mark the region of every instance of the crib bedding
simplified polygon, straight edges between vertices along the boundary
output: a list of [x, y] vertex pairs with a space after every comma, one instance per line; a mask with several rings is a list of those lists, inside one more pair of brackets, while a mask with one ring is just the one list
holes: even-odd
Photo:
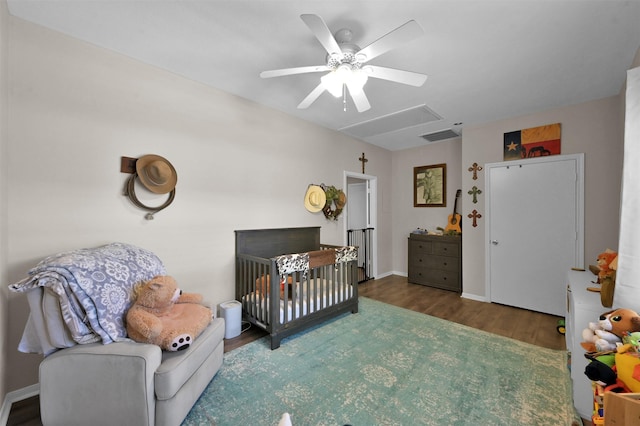
[[268, 332], [271, 340], [271, 348], [276, 349], [284, 338], [346, 312], [358, 313], [357, 278], [357, 247], [319, 244], [319, 227], [308, 227], [236, 231], [236, 299], [242, 303], [244, 319]]
[[[286, 298], [281, 294], [279, 301], [279, 315], [278, 320], [281, 325], [334, 304], [346, 301], [353, 296], [353, 288], [347, 285], [343, 285], [339, 288], [331, 289], [331, 283], [326, 280], [321, 281], [322, 290], [311, 283], [311, 291], [301, 290], [301, 282], [296, 282], [295, 291], [291, 285]], [[248, 294], [242, 298], [242, 302], [248, 302], [255, 305], [264, 305], [264, 315], [270, 318], [270, 296], [259, 291]], [[294, 293], [298, 297], [293, 297]]]

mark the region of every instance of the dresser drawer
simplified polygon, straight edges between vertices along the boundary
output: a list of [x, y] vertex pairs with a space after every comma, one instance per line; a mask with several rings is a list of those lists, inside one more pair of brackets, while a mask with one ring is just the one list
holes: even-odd
[[434, 255], [447, 256], [458, 257], [460, 256], [459, 249], [460, 245], [454, 243], [438, 242], [437, 241], [432, 243], [432, 252]]
[[433, 254], [433, 242], [427, 241], [421, 241], [409, 240], [409, 254]]
[[409, 265], [412, 267], [422, 267], [441, 270], [452, 271], [457, 271], [459, 268], [459, 262], [458, 258], [446, 256], [438, 256], [421, 254], [413, 254], [409, 259]]
[[408, 281], [413, 283], [422, 284], [427, 284], [432, 286], [454, 290], [459, 290], [459, 278], [458, 271], [437, 270], [424, 267], [415, 267], [410, 269], [408, 276]]

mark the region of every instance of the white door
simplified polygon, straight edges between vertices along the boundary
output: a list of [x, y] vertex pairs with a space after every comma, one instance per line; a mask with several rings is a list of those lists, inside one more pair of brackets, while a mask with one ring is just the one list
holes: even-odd
[[490, 301], [560, 316], [564, 316], [566, 309], [566, 273], [573, 267], [583, 267], [583, 170], [583, 154], [568, 156], [558, 156], [490, 164], [486, 165], [487, 211], [487, 284]]

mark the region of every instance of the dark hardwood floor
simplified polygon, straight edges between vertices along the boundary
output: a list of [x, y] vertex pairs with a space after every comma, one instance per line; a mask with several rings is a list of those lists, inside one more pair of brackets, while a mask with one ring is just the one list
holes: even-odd
[[[366, 297], [466, 325], [471, 327], [551, 349], [566, 349], [564, 337], [556, 331], [559, 317], [507, 306], [476, 301], [460, 297], [459, 293], [408, 283], [406, 277], [391, 276], [359, 284], [359, 295]], [[13, 404], [7, 425], [40, 426], [38, 396]], [[225, 340], [225, 353], [250, 342], [265, 336], [264, 332], [254, 327], [245, 331], [238, 337]]]

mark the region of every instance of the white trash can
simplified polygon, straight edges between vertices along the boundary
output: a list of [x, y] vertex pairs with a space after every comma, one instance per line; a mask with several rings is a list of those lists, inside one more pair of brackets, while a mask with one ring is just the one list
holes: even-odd
[[225, 339], [230, 339], [238, 336], [241, 332], [241, 320], [242, 306], [240, 302], [234, 300], [221, 303], [219, 306], [220, 312], [220, 317], [225, 319]]

